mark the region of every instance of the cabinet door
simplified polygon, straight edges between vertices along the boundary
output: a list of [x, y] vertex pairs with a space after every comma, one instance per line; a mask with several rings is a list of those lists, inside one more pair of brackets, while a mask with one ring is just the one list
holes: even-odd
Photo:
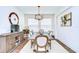
[[11, 51], [15, 46], [15, 37], [12, 35], [8, 36], [7, 37], [6, 44], [7, 52]]
[[9, 52], [11, 49], [11, 40], [10, 36], [7, 36], [6, 43], [6, 52]]
[[23, 33], [19, 33], [20, 44], [21, 42], [22, 44], [23, 39], [24, 41]]
[[5, 53], [6, 51], [6, 37], [0, 37], [0, 53]]

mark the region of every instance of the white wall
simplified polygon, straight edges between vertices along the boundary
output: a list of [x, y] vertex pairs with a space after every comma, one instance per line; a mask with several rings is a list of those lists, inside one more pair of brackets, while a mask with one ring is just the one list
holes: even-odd
[[20, 31], [21, 31], [24, 25], [24, 14], [20, 13], [22, 12], [20, 11], [16, 8], [14, 7], [4, 6], [0, 6], [0, 34], [5, 33], [9, 33], [10, 31], [10, 23], [8, 17], [11, 12], [14, 12], [18, 14], [19, 18]]
[[[56, 38], [57, 38], [67, 45], [68, 46], [74, 50], [74, 51], [79, 52], [79, 7], [73, 7], [71, 8], [67, 10], [66, 10], [59, 15], [55, 17], [58, 17], [56, 18], [55, 27], [55, 31], [56, 29], [55, 34]], [[72, 12], [72, 26], [70, 27], [62, 27], [60, 23], [61, 23], [61, 16], [70, 12], [71, 12]]]

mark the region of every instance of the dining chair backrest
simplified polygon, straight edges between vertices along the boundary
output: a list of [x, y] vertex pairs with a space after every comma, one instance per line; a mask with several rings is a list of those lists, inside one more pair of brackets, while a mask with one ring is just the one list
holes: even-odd
[[34, 39], [36, 39], [36, 42], [39, 47], [43, 47], [47, 45], [48, 41], [48, 37], [43, 35], [42, 36], [38, 36]]

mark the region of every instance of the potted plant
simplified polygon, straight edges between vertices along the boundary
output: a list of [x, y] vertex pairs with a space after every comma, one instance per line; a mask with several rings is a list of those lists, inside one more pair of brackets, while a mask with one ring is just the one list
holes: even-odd
[[23, 32], [25, 34], [29, 34], [29, 29], [24, 29]]

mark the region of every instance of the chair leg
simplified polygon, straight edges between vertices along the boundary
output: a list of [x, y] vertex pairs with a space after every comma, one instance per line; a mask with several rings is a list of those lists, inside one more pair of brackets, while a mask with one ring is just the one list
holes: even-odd
[[38, 44], [37, 46], [37, 52], [38, 50]]
[[45, 52], [46, 50], [46, 45], [45, 47]]
[[51, 39], [50, 41], [50, 50], [51, 48]]
[[32, 47], [32, 39], [31, 41], [31, 49]]
[[47, 48], [47, 46], [45, 46], [45, 52], [49, 52]]
[[51, 48], [51, 42], [50, 44], [50, 50]]

